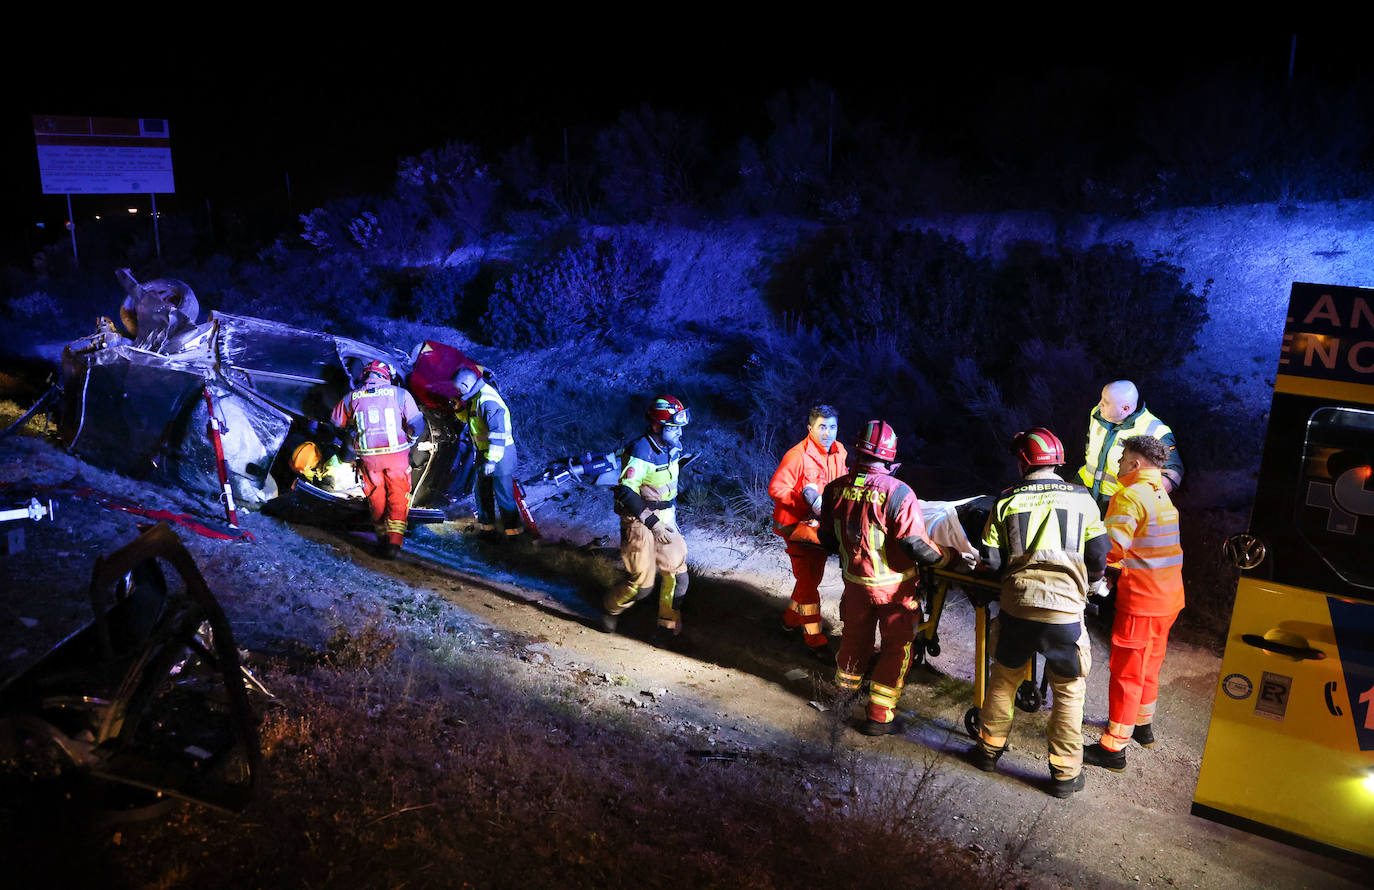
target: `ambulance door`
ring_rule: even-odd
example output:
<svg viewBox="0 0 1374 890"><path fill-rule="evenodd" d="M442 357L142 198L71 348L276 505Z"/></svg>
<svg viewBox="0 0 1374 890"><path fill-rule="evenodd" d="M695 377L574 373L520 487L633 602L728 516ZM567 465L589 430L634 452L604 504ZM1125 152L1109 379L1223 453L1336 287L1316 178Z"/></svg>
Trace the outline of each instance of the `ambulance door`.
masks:
<svg viewBox="0 0 1374 890"><path fill-rule="evenodd" d="M1294 288L1249 532L1228 542L1228 552L1242 568L1192 813L1341 858L1374 861L1374 482L1374 331L1359 328L1374 300L1369 290L1297 284Z"/></svg>

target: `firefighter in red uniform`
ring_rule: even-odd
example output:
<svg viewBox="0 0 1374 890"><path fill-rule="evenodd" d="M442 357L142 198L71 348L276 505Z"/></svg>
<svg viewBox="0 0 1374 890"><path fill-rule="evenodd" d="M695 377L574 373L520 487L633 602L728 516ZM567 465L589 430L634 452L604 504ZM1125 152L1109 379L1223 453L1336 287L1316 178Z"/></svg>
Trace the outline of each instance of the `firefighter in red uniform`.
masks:
<svg viewBox="0 0 1374 890"><path fill-rule="evenodd" d="M382 361L372 361L365 367L358 388L343 398L334 409L331 420L336 427L349 430L358 460L359 474L377 536L378 556L394 559L402 544L409 512L411 477L409 454L411 443L423 438L427 426L410 391L393 385L391 369Z"/></svg>
<svg viewBox="0 0 1374 890"><path fill-rule="evenodd" d="M892 428L881 420L870 420L854 447L858 455L856 469L830 483L823 491L819 531L820 542L828 550L839 554L844 580L840 611L844 625L834 681L842 693L857 694L873 656L874 633L877 629L882 641L871 676L866 720L857 727L866 735L886 735L900 730L895 711L912 657L912 642L921 611L917 565L943 566L957 556L952 549L943 552L927 537L918 499L910 487L893 476L897 440Z"/></svg>
<svg viewBox="0 0 1374 890"><path fill-rule="evenodd" d="M795 581L790 603L781 620L784 631L802 629L807 650L823 662L834 661L829 642L822 630L819 587L828 556L820 544L817 531L821 507L821 493L827 485L846 471L847 451L837 440L837 410L829 405L817 405L810 410L807 437L786 452L770 482L768 492L774 502L773 529L785 542Z"/></svg>
<svg viewBox="0 0 1374 890"><path fill-rule="evenodd" d="M1108 724L1098 743L1084 749L1084 762L1119 772L1124 771L1126 763L1125 747L1132 738L1147 748L1155 743L1152 725L1158 697L1159 677L1170 631L1184 604L1179 516L1167 493L1167 483L1162 471L1170 457L1170 446L1152 436L1126 438L1117 469L1122 488L1112 496L1104 524L1112 542L1107 564L1119 567L1110 661Z"/></svg>

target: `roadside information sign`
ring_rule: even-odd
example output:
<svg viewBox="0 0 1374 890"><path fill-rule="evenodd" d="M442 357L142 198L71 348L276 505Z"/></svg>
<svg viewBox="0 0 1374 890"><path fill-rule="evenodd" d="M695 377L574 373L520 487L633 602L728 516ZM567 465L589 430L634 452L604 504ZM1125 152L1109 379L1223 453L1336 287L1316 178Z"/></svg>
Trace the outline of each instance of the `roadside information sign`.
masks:
<svg viewBox="0 0 1374 890"><path fill-rule="evenodd" d="M43 194L169 194L175 192L168 122L164 119L82 117L36 114L33 119Z"/></svg>

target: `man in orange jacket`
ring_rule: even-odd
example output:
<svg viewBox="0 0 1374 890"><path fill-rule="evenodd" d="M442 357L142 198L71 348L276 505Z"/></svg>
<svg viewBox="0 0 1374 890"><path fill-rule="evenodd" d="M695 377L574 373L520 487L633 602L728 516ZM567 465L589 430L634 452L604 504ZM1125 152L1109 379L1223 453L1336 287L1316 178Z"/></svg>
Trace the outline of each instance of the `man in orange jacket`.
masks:
<svg viewBox="0 0 1374 890"><path fill-rule="evenodd" d="M817 529L823 489L832 481L846 472L847 451L837 440L837 409L823 403L812 408L809 415L807 437L786 452L770 482L768 492L774 502L773 529L785 542L795 581L789 605L783 616L782 627L787 633L802 629L807 650L823 662L834 661L829 642L822 630L819 589L828 555L818 542Z"/></svg>
<svg viewBox="0 0 1374 890"><path fill-rule="evenodd" d="M1098 743L1084 749L1084 762L1119 772L1126 766L1125 746L1132 738L1147 748L1155 742L1152 726L1158 696L1159 676L1170 630L1185 603L1178 512L1169 498L1161 472L1169 458L1169 447L1158 439L1148 436L1126 438L1117 472L1122 488L1112 496L1104 523L1112 542L1107 563L1120 567L1110 661L1109 698L1109 722Z"/></svg>

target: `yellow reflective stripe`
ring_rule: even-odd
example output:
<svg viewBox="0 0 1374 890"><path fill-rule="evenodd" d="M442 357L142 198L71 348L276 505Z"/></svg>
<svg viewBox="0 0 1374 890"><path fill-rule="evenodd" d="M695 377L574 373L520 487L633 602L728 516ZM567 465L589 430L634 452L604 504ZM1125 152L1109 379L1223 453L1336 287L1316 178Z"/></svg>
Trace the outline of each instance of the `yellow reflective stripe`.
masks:
<svg viewBox="0 0 1374 890"><path fill-rule="evenodd" d="M890 573L880 576L867 577L851 573L847 568L842 572L844 579L859 585L867 587L879 587L901 582L916 577L917 573L915 568L899 573Z"/></svg>
<svg viewBox="0 0 1374 890"><path fill-rule="evenodd" d="M1137 724L1150 724L1156 711L1157 701L1146 704L1142 703L1139 708L1137 714Z"/></svg>
<svg viewBox="0 0 1374 890"><path fill-rule="evenodd" d="M980 728L980 741L988 748L995 752L1005 747L1007 740L1007 736L993 736L987 733L985 729Z"/></svg>
<svg viewBox="0 0 1374 890"><path fill-rule="evenodd" d="M895 708L901 693L901 689L887 686L870 681L870 700L872 704L882 707Z"/></svg>
<svg viewBox="0 0 1374 890"><path fill-rule="evenodd" d="M792 603L792 609L800 616L818 615L821 611L821 607L819 603L805 604Z"/></svg>
<svg viewBox="0 0 1374 890"><path fill-rule="evenodd" d="M843 690L855 691L860 688L862 681L862 675L848 673L840 669L837 669L834 680L836 686Z"/></svg>

